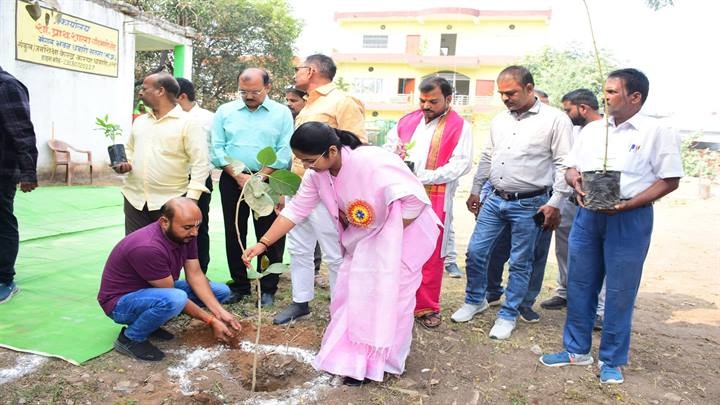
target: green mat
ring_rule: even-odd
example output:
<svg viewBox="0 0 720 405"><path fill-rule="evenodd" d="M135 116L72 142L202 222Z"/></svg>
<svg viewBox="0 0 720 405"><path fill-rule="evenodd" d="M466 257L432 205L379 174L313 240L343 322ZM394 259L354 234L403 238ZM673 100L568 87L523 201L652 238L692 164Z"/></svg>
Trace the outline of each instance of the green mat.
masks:
<svg viewBox="0 0 720 405"><path fill-rule="evenodd" d="M54 187L41 187L30 193L16 193L15 212L19 222L21 240L15 280L20 290L10 301L0 306L0 347L60 358L75 364L79 364L109 351L121 327L105 316L96 299L103 267L109 253L114 246L124 235L122 197L118 187L60 186ZM219 191L215 188L210 215L211 261L207 276L222 283L229 278L225 257L223 225ZM254 243L251 224L248 241Z"/></svg>

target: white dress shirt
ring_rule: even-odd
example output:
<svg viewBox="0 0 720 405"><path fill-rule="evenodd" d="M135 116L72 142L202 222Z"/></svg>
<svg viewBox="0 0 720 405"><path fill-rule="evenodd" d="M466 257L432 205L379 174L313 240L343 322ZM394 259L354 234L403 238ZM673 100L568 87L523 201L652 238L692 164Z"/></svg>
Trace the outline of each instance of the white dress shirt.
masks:
<svg viewBox="0 0 720 405"><path fill-rule="evenodd" d="M631 199L646 189L659 179L683 177L683 171L680 153L680 141L677 133L669 128L661 127L657 119L637 114L616 127L613 117L609 117L608 140L608 161L607 170L621 171L620 186L621 199ZM605 119L588 123L581 131L581 136L576 141L567 160L568 167L575 167L579 172L602 170L605 146Z"/></svg>
<svg viewBox="0 0 720 405"><path fill-rule="evenodd" d="M565 159L570 147L573 126L566 114L558 109L542 103L538 99L528 111L518 115L510 110L497 115L492 121L488 143L482 155L470 194L479 195L484 182L489 179L494 188L507 193L522 193L552 187L554 192L547 204L558 209L571 191L564 178L566 168Z"/></svg>

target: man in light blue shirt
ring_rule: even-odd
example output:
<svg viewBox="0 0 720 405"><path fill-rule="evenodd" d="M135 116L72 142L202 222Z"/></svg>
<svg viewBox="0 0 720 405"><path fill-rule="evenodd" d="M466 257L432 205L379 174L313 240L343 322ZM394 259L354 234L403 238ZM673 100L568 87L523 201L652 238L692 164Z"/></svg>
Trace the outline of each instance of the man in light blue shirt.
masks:
<svg viewBox="0 0 720 405"><path fill-rule="evenodd" d="M234 303L251 294L251 287L243 261L236 228L236 207L243 187L250 177L249 171L270 175L275 169L289 168L291 156L289 141L293 131L293 120L290 110L285 106L267 97L270 86L270 77L266 71L256 68L249 68L242 71L238 77L238 84L240 99L221 105L216 111L211 134L211 160L213 165L223 170L219 183L225 228L226 250L228 265L233 282L230 286L233 293L225 303ZM261 278L261 302L263 306L272 305L279 278L275 273ZM247 226L250 209L246 203L242 202L239 209L237 221L241 241L246 247ZM253 218L255 233L258 240L265 233L276 218L276 213L256 219ZM273 165L263 168L256 158L258 152L269 146L277 153L277 160ZM267 248L266 255L271 263L281 262L284 249L284 238ZM236 175L227 158L241 161L247 166L247 171Z"/></svg>

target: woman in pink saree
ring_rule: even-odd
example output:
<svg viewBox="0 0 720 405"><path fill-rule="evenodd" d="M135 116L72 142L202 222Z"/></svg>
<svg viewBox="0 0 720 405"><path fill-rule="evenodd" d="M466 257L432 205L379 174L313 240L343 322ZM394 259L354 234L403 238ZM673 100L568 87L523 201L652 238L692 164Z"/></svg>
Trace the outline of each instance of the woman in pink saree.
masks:
<svg viewBox="0 0 720 405"><path fill-rule="evenodd" d="M314 368L345 377L343 382L348 385L359 385L365 380L383 381L384 373L402 374L411 345L416 291L422 279L421 269L434 250L441 224L431 208L425 189L398 156L377 147L363 145L352 133L332 128L323 123L309 122L297 128L290 141L294 154L308 168L297 193L258 244L247 250L243 259L248 263L305 218L319 202L325 204L337 224L344 256L333 290L330 308L331 320L324 334L320 350L313 362Z"/></svg>

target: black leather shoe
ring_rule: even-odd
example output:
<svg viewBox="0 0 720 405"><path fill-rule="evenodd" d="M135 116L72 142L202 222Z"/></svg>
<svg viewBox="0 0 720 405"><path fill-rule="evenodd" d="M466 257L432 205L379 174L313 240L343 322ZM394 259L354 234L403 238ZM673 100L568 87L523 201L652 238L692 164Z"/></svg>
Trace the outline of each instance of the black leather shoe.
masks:
<svg viewBox="0 0 720 405"><path fill-rule="evenodd" d="M250 294L245 294L233 291L222 303L223 304L234 304L240 302L241 302Z"/></svg>
<svg viewBox="0 0 720 405"><path fill-rule="evenodd" d="M261 296L260 303L262 307L268 307L273 305L274 303L274 294L266 293L262 293Z"/></svg>
<svg viewBox="0 0 720 405"><path fill-rule="evenodd" d="M362 380L358 380L348 376L344 376L342 381L343 385L345 385L355 387L360 386L366 383L370 382L370 380L368 379Z"/></svg>
<svg viewBox="0 0 720 405"><path fill-rule="evenodd" d="M174 339L175 335L165 329L161 327L156 330L149 335L149 337L160 341L169 341Z"/></svg>
<svg viewBox="0 0 720 405"><path fill-rule="evenodd" d="M553 310L557 310L565 308L567 305L567 300L559 296L553 296L551 298L541 302L540 306L544 309Z"/></svg>
<svg viewBox="0 0 720 405"><path fill-rule="evenodd" d="M286 308L276 315L276 316L273 320L273 324L280 325L285 324L293 320L310 314L310 310L308 302L302 303L297 303L293 302Z"/></svg>

